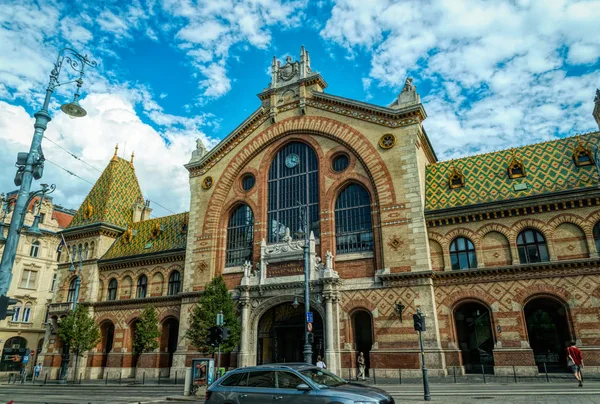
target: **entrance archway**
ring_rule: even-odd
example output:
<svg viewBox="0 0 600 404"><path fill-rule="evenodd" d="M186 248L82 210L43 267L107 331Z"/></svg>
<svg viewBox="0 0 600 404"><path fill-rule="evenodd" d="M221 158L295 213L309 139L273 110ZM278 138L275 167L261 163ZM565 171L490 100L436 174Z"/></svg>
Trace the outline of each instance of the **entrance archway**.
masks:
<svg viewBox="0 0 600 404"><path fill-rule="evenodd" d="M473 302L465 302L457 307L454 314L458 343L462 358L463 365L466 373L481 373L482 369L487 373L493 373L494 361L493 357L494 341L491 317L489 309L481 303Z"/></svg>
<svg viewBox="0 0 600 404"><path fill-rule="evenodd" d="M161 352L168 352L168 361L166 365L170 368L172 365L173 360L173 356L177 348L178 340L179 322L175 317L171 317L163 322L162 326L161 347L160 345Z"/></svg>
<svg viewBox="0 0 600 404"><path fill-rule="evenodd" d="M565 350L568 342L571 338L569 323L567 317L567 309L565 305L559 301L548 297L538 297L531 300L525 305L524 310L529 342L534 354L534 359L540 371L544 371L544 363L548 371L553 372L561 372L565 370L567 362Z"/></svg>
<svg viewBox="0 0 600 404"><path fill-rule="evenodd" d="M367 376L369 375L370 367L370 353L373 343L373 336L372 319L370 313L363 310L357 310L352 316L354 331L354 339L356 347L357 356L359 352L363 352L365 359L365 365Z"/></svg>
<svg viewBox="0 0 600 404"><path fill-rule="evenodd" d="M291 303L287 302L273 307L263 314L258 324L257 341L257 364L303 362L303 352L305 340L304 325L304 309L302 304L295 308ZM313 325L314 343L312 347L313 353L312 363L316 362L317 355L324 357L324 345L323 321L316 309L313 313L314 320Z"/></svg>
<svg viewBox="0 0 600 404"><path fill-rule="evenodd" d="M113 323L111 321L107 321L102 323L101 327L102 347L102 361L101 366L106 368L107 363L108 355L111 351L113 347L114 336L114 332L115 328Z"/></svg>

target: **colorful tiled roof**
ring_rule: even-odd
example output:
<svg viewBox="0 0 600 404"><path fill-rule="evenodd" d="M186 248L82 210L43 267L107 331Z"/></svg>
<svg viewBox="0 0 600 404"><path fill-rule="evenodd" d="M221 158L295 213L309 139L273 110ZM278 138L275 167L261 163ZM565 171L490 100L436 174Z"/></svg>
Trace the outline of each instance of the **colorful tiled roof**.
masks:
<svg viewBox="0 0 600 404"><path fill-rule="evenodd" d="M105 169L85 199L68 227L72 228L97 223L106 223L125 228L133 222L133 209L136 202L143 201L143 196L132 164L124 159L115 156Z"/></svg>
<svg viewBox="0 0 600 404"><path fill-rule="evenodd" d="M513 149L472 156L454 160L435 163L427 166L426 175L426 211L432 211L478 204L503 201L525 197L542 195L562 191L598 186L598 171L594 165L576 166L573 159L573 153L578 141L575 136L567 138L529 145ZM513 155L524 164L526 177L510 179L508 175L508 165ZM454 167L464 175L464 187L450 189L448 177ZM584 147L590 147L593 152L600 139L600 131L579 136Z"/></svg>
<svg viewBox="0 0 600 404"><path fill-rule="evenodd" d="M102 258L103 260L163 252L179 249L185 249L186 245L188 216L187 212L169 216L132 223L124 233L115 241L111 247Z"/></svg>

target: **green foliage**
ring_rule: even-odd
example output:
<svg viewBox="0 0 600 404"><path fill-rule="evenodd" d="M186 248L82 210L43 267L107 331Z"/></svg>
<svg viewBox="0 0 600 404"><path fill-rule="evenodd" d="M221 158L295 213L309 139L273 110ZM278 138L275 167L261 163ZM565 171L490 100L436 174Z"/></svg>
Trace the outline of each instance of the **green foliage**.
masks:
<svg viewBox="0 0 600 404"><path fill-rule="evenodd" d="M77 305L79 306L60 322L58 333L59 336L65 344L69 344L71 352L78 356L88 351L96 346L101 341L100 330L93 317L89 315L88 308L82 305Z"/></svg>
<svg viewBox="0 0 600 404"><path fill-rule="evenodd" d="M225 353L233 351L239 344L241 332L241 328L235 306L235 302L230 294L222 277L220 276L215 278L209 283L201 294L198 303L194 308L191 317L190 326L186 334L192 345L199 349L202 352L213 353L217 351L217 347L213 347L208 343L209 329L216 325L216 318L218 313L222 310L224 317L224 326L229 328L230 332L228 341L224 342L221 346L221 351Z"/></svg>
<svg viewBox="0 0 600 404"><path fill-rule="evenodd" d="M133 343L133 351L134 355L138 355L142 353L152 352L154 350L159 347L158 339L161 335L157 313L154 307L149 305L145 308L136 321Z"/></svg>

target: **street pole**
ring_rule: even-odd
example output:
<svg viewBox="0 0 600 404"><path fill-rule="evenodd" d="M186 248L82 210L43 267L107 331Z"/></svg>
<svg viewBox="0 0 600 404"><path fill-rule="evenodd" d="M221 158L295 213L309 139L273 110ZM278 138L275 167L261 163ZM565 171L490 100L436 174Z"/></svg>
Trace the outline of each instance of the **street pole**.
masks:
<svg viewBox="0 0 600 404"><path fill-rule="evenodd" d="M428 379L428 370L426 366L423 341L422 336L422 330L418 329L420 348L422 367L422 372L424 391L424 401L431 401L430 389ZM422 328L424 328L424 318L419 308L417 308L417 312L416 314L419 318L419 322L423 325Z"/></svg>
<svg viewBox="0 0 600 404"><path fill-rule="evenodd" d="M34 133L29 153L19 153L17 177L15 179L15 184L20 187L18 193L0 265L0 295L6 295L12 279L12 268L14 263L21 230L28 203L31 196L30 192L33 179L39 180L42 176L43 170L44 157L41 146L44 133L51 118L48 111L50 100L55 88L63 84L76 82L78 88L73 103L63 105L61 109L72 116L85 116L85 110L78 105L79 89L83 83L82 79L85 65L96 66L96 62L89 60L88 58L69 48L66 48L60 51L56 62L50 74L50 78L42 108L35 114ZM79 79L63 83L58 81L62 66L65 61L68 65L79 73Z"/></svg>
<svg viewBox="0 0 600 404"><path fill-rule="evenodd" d="M305 341L303 353L304 357L304 362L307 363L312 364L312 358L313 354L312 350L312 346L309 341L308 318L308 314L310 311L309 288L310 277L309 256L310 255L309 248L308 210L308 204L306 204L304 215L304 220L303 225L304 229L304 244L303 248L304 254L304 265L305 287L304 293L305 303L305 314L304 318L305 332Z"/></svg>
<svg viewBox="0 0 600 404"><path fill-rule="evenodd" d="M219 340L218 343L218 349L217 368L216 375L214 380L216 381L220 375L220 371L221 353L221 340ZM221 310L217 315L217 320L216 322L218 327L222 328L224 321L223 313Z"/></svg>

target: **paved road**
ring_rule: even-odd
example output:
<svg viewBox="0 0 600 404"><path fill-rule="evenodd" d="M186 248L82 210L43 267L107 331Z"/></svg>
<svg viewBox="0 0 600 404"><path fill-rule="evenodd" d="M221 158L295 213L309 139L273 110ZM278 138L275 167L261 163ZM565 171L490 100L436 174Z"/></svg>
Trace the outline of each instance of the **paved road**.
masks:
<svg viewBox="0 0 600 404"><path fill-rule="evenodd" d="M468 403L499 404L515 403L520 404L600 404L600 383L591 382L581 389L574 383L538 384L469 384L431 385L432 402L437 403L462 404ZM99 404L103 403L124 404L151 403L156 404L172 402L166 401L167 397L181 397L183 386L145 386L135 385L129 386L73 385L66 386L56 385L39 386L23 385L0 385L0 403L6 403L11 400L16 404L61 404L88 403ZM381 386L391 394L399 404L419 402L423 402L423 393L422 386L416 385L393 385Z"/></svg>

